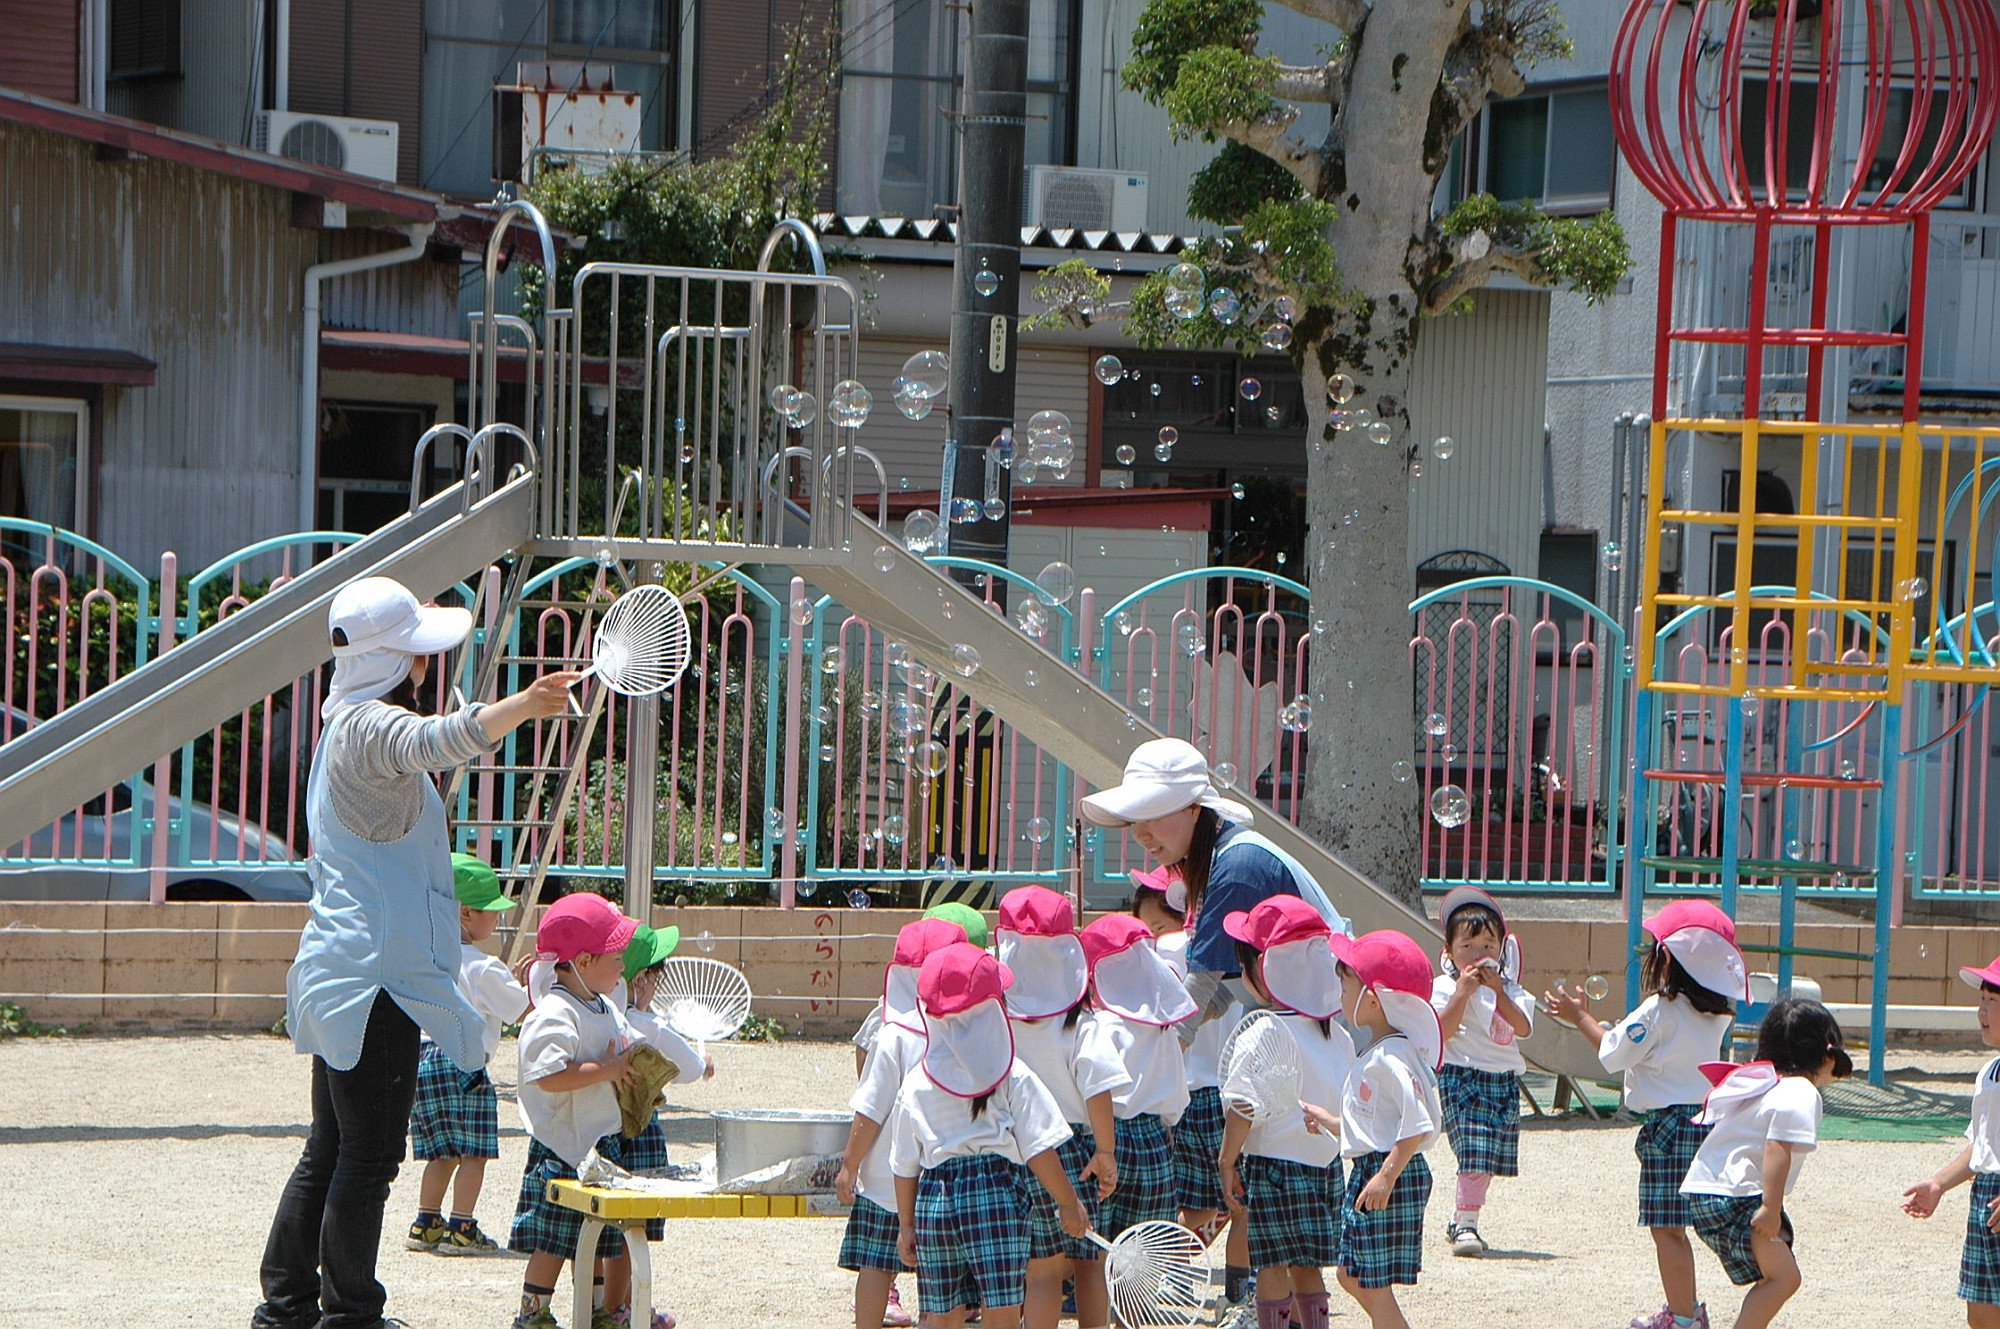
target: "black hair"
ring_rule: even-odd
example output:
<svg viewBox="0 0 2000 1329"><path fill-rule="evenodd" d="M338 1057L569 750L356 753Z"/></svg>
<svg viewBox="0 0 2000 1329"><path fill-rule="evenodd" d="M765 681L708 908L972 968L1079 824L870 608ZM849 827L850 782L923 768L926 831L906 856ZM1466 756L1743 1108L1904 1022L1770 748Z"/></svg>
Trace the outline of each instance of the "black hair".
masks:
<svg viewBox="0 0 2000 1329"><path fill-rule="evenodd" d="M2000 994L2000 984L1996 984L1989 980L1982 980L1981 986L1980 990L1984 993L1991 993Z"/></svg>
<svg viewBox="0 0 2000 1329"><path fill-rule="evenodd" d="M413 671L406 674L382 699L386 704L420 714L430 714L430 697L425 695L425 686L414 680ZM431 671L426 674L425 684L433 682L436 676L435 671L439 661L433 656Z"/></svg>
<svg viewBox="0 0 2000 1329"><path fill-rule="evenodd" d="M1200 807L1198 812L1187 853L1180 863L1181 875L1187 890L1187 908L1184 914L1197 912L1204 897L1213 863L1216 842L1220 836L1223 824L1221 817L1212 808Z"/></svg>
<svg viewBox="0 0 2000 1329"><path fill-rule="evenodd" d="M1782 1075L1811 1075L1831 1056L1836 1077L1843 1078L1852 1073L1854 1063L1844 1047L1844 1039L1839 1024L1827 1008L1817 1001L1789 997L1773 1003L1760 1024L1755 1059L1770 1062Z"/></svg>
<svg viewBox="0 0 2000 1329"><path fill-rule="evenodd" d="M971 1116L973 1120L979 1119L983 1114L994 1092L990 1091L977 1095L971 1101Z"/></svg>
<svg viewBox="0 0 2000 1329"><path fill-rule="evenodd" d="M1185 921L1185 911L1175 909L1168 903L1165 893L1147 888L1137 888L1128 900L1126 910L1135 917L1139 916L1141 905L1149 900L1170 916L1177 921Z"/></svg>
<svg viewBox="0 0 2000 1329"><path fill-rule="evenodd" d="M1499 914L1489 907L1479 904L1467 904L1453 911L1447 923L1445 940L1448 947L1464 936L1475 936L1487 934L1503 940L1505 933L1504 924Z"/></svg>
<svg viewBox="0 0 2000 1329"><path fill-rule="evenodd" d="M1697 1012L1709 1015L1730 1015L1734 1013L1734 1005L1731 999L1704 986L1692 978L1667 948L1656 940L1645 964L1644 985L1646 993L1686 1000Z"/></svg>
<svg viewBox="0 0 2000 1329"><path fill-rule="evenodd" d="M1232 938L1238 971L1247 979L1253 972L1253 966L1262 956L1263 952L1248 943L1238 939Z"/></svg>
<svg viewBox="0 0 2000 1329"><path fill-rule="evenodd" d="M1063 1027L1065 1031L1072 1030L1089 1007L1089 998L1087 990L1086 994L1070 1007L1064 1016Z"/></svg>

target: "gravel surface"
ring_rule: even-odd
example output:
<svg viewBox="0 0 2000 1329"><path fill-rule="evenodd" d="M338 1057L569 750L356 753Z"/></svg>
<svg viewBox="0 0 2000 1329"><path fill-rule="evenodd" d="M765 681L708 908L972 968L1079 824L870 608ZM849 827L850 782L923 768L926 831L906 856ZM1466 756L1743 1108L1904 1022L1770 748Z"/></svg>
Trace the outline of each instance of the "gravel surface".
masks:
<svg viewBox="0 0 2000 1329"><path fill-rule="evenodd" d="M0 1324L38 1329L246 1325L257 1296L257 1269L267 1222L307 1129L307 1063L276 1037L248 1035L0 1041L0 1223L11 1249L0 1271ZM1495 1249L1484 1261L1453 1260L1440 1246L1450 1193L1450 1149L1440 1141L1429 1154L1440 1183L1430 1206L1425 1280L1403 1300L1412 1323L1590 1329L1622 1324L1661 1301L1647 1238L1633 1223L1636 1172L1630 1124L1530 1123L1523 1136L1523 1178L1495 1183L1485 1226ZM1895 1208L1901 1187L1944 1162L1954 1145L1828 1142L1809 1161L1792 1204L1806 1289L1778 1323L1804 1325L1831 1311L1843 1324L1941 1326L1964 1322L1953 1294L1966 1191L1954 1192L1928 1224L1905 1219ZM714 1220L674 1224L654 1257L660 1297L689 1329L847 1325L851 1278L833 1267L842 1225L830 1220ZM418 1329L505 1329L512 1319L521 1266L511 1259L445 1259L400 1248L415 1201L418 1168L406 1165L391 1197L380 1270L394 1313ZM717 1079L682 1091L666 1128L682 1161L705 1136L704 1112L721 1107L841 1108L853 1081L852 1050L842 1043L719 1046ZM502 1103L502 1158L490 1167L480 1220L503 1240L527 1147L512 1105ZM1925 1053L1895 1059L1933 1089L1968 1086L1978 1055ZM1727 1325L1739 1300L1704 1250L1698 1264L1716 1329ZM510 1042L495 1061L505 1098L514 1060ZM1335 1296L1336 1323L1365 1324L1356 1309Z"/></svg>

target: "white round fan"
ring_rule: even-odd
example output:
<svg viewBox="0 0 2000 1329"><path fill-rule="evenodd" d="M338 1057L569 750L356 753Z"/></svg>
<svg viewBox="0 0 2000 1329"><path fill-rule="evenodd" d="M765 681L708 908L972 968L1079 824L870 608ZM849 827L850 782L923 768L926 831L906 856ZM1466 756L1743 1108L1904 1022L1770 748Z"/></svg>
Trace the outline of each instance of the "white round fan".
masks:
<svg viewBox="0 0 2000 1329"><path fill-rule="evenodd" d="M1256 1122L1301 1112L1302 1072L1296 1040L1274 1010L1262 1009L1246 1013L1231 1033L1223 1048L1221 1093L1225 1105Z"/></svg>
<svg viewBox="0 0 2000 1329"><path fill-rule="evenodd" d="M1208 1320L1212 1293L1212 1270L1204 1243L1194 1232L1174 1222L1154 1220L1135 1224L1109 1242L1093 1231L1087 1236L1107 1253L1105 1274L1114 1316L1125 1329L1140 1329L1144 1326L1192 1326Z"/></svg>
<svg viewBox="0 0 2000 1329"><path fill-rule="evenodd" d="M741 971L722 961L700 957L672 957L665 961L652 1007L675 1033L695 1043L718 1042L735 1034L750 1016L752 996L750 985Z"/></svg>
<svg viewBox="0 0 2000 1329"><path fill-rule="evenodd" d="M653 696L674 684L688 665L690 653L690 630L683 605L674 593L659 585L640 585L628 591L611 604L597 624L592 643L592 662L583 675L595 674L608 688L625 696Z"/></svg>

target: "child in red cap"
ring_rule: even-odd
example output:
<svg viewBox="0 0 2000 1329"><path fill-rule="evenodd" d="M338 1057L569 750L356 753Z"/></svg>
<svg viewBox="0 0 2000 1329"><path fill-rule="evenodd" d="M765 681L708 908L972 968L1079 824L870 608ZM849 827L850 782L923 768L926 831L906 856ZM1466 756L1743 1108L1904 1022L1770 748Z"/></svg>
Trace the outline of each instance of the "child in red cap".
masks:
<svg viewBox="0 0 2000 1329"><path fill-rule="evenodd" d="M1935 1211L1943 1193L1971 1180L1973 1187L1961 1259L1958 1297L1967 1303L1967 1322L1971 1329L2000 1329L2000 1056L1987 1063L1976 1079L1966 1144L1942 1169L1905 1190L1903 1210L1915 1218L1929 1218ZM1984 968L1961 968L1959 978L1979 991L1978 1023L1983 1044L2000 1048L2000 957Z"/></svg>
<svg viewBox="0 0 2000 1329"><path fill-rule="evenodd" d="M1392 931L1375 931L1354 939L1336 933L1329 940L1340 965L1343 1009L1356 1032L1371 1038L1347 1075L1337 1124L1322 1112L1312 1115L1341 1133L1343 1156L1350 1166L1342 1215L1339 1256L1341 1285L1367 1313L1374 1329L1408 1329L1392 1288L1417 1282L1422 1260L1422 1219L1433 1181L1422 1151L1437 1135L1443 1118L1435 1081L1444 1039L1430 999L1433 977L1429 959L1413 939Z"/></svg>
<svg viewBox="0 0 2000 1329"><path fill-rule="evenodd" d="M1709 1129L1698 1120L1710 1085L1701 1064L1719 1059L1733 1019L1734 1003L1748 998L1747 969L1734 943L1734 922L1710 901L1690 899L1672 902L1644 923L1655 942L1644 968L1645 1001L1614 1024L1602 1025L1590 1014L1584 990L1560 985L1544 994L1543 1003L1554 1017L1573 1024L1595 1045L1604 1068L1624 1074L1624 1105L1646 1116L1634 1145L1640 1162L1639 1223L1651 1232L1666 1300L1659 1312L1633 1320L1634 1329L1709 1329L1706 1308L1698 1301L1689 1202L1679 1189Z"/></svg>
<svg viewBox="0 0 2000 1329"><path fill-rule="evenodd" d="M1331 1018L1343 1009L1339 971L1329 944L1331 928L1313 907L1297 896L1277 895L1224 917L1223 930L1236 942L1238 963L1254 996L1281 1011L1271 1035L1292 1041L1301 1071L1298 1102L1261 1105L1254 1121L1236 1095L1245 1087L1246 1035L1222 1070L1222 1096L1230 1106L1219 1155L1222 1188L1235 1222L1245 1227L1249 1265L1256 1271L1256 1316L1259 1329L1285 1329L1295 1303L1302 1329L1326 1329L1331 1310L1322 1269L1338 1262L1343 1189L1338 1136L1303 1110L1303 1103L1338 1104L1355 1057L1350 1033Z"/></svg>
<svg viewBox="0 0 2000 1329"><path fill-rule="evenodd" d="M968 1304L981 1304L988 1329L1017 1329L1025 1296L1033 1198L1030 1175L1054 1196L1063 1231L1080 1238L1090 1225L1056 1151L1071 1132L1053 1095L1016 1057L1002 995L1013 977L994 956L963 941L930 953L920 969L918 991L925 1041L918 1071L905 1078L886 1128L897 1197L900 1256L918 1269L920 1309L934 1329L959 1329Z"/></svg>
<svg viewBox="0 0 2000 1329"><path fill-rule="evenodd" d="M625 951L639 925L600 895L582 892L564 897L546 909L536 934L536 968L553 967L553 982L525 1020L519 1038L518 1106L532 1140L510 1235L509 1248L529 1254L515 1329L557 1329L550 1303L563 1264L575 1256L583 1215L546 1199L548 1181L573 1178L593 1152L614 1164L621 1160L620 1111L614 1087L631 1075L631 1050L638 1040L615 1003L605 996L622 980ZM621 1233L607 1228L596 1248L604 1293L590 1329L615 1329L629 1314L630 1267ZM572 1278L591 1277L590 1271L574 1269ZM531 975L530 990L541 989Z"/></svg>

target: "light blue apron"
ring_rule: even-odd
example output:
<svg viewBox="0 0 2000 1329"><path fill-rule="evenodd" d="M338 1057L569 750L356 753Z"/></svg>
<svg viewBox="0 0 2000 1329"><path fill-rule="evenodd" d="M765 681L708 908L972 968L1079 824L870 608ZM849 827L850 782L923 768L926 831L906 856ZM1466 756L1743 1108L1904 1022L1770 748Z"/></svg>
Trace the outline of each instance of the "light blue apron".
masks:
<svg viewBox="0 0 2000 1329"><path fill-rule="evenodd" d="M309 868L314 884L310 915L287 980L288 1028L297 1051L318 1055L335 1071L351 1070L360 1058L369 1015L378 992L385 990L459 1068L470 1071L484 1067L483 1019L457 989L460 931L444 806L430 780L423 780L423 810L411 832L399 840L379 844L353 834L338 819L326 787L325 762L315 762L309 778L307 812L313 840Z"/></svg>

